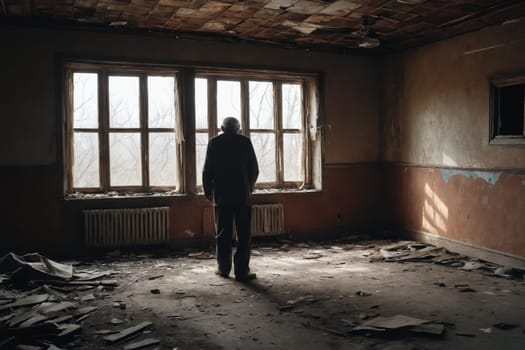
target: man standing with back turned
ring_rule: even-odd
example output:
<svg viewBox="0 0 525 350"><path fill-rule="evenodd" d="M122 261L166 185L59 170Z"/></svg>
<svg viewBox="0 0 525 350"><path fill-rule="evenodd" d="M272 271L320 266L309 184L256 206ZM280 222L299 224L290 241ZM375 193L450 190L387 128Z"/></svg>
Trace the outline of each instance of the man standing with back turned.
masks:
<svg viewBox="0 0 525 350"><path fill-rule="evenodd" d="M250 197L259 173L258 165L253 146L249 138L239 134L240 124L236 118L228 117L223 120L221 128L223 133L211 139L208 144L205 162L203 170L203 185L206 198L214 203L214 207L216 234L216 248L218 268L216 274L228 278L232 265L232 245L233 223L235 221L237 232L237 246L234 258L234 271L236 280L243 282L255 279L256 275L250 272L249 266L251 243L251 210Z"/></svg>

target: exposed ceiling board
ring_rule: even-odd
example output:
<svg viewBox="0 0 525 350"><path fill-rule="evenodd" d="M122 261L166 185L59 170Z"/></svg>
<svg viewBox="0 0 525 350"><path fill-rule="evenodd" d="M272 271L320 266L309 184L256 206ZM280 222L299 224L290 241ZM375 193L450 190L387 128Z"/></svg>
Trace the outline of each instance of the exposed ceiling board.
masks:
<svg viewBox="0 0 525 350"><path fill-rule="evenodd" d="M338 0L331 4L326 7L320 11L323 14L325 14L333 16L345 16L351 12L352 11L362 6L352 1L340 0Z"/></svg>
<svg viewBox="0 0 525 350"><path fill-rule="evenodd" d="M367 52L388 52L413 47L525 16L525 1L521 0L249 0L242 1L226 0L207 1L203 0L1 0L5 14L0 16L0 22L60 25L61 28L79 25L123 31L134 31L138 30L196 36L202 35L222 38L260 41L288 47L304 47L312 49L328 49L345 50L358 48L360 39L354 33L365 33L381 41L380 47ZM369 24L367 32L362 28L365 18Z"/></svg>

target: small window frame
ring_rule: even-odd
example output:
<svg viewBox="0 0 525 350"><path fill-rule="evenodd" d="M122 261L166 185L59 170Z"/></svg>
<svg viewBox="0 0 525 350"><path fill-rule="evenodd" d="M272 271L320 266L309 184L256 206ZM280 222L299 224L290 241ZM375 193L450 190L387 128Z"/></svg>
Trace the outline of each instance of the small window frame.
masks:
<svg viewBox="0 0 525 350"><path fill-rule="evenodd" d="M504 145L525 146L525 74L521 74L507 75L494 77L490 79L490 109L489 140L489 144L496 145ZM514 86L515 85L522 85L524 90L524 100L523 127L522 134L510 135L502 135L498 133L499 121L499 90L504 87Z"/></svg>

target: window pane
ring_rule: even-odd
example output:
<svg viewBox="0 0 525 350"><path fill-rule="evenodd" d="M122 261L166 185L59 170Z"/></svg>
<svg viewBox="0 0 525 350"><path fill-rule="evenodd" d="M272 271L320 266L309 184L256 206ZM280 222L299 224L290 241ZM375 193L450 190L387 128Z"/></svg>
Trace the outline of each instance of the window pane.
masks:
<svg viewBox="0 0 525 350"><path fill-rule="evenodd" d="M196 129L204 129L208 128L208 120L207 122L208 115L208 104L207 79L203 78L195 78L195 113L196 121L195 125Z"/></svg>
<svg viewBox="0 0 525 350"><path fill-rule="evenodd" d="M500 104L499 109L499 135L524 135L524 106L525 102L524 91L524 84L514 85L500 88L499 93L499 100Z"/></svg>
<svg viewBox="0 0 525 350"><path fill-rule="evenodd" d="M141 166L141 153L140 134L136 133L110 133L109 137L110 145L110 186L138 186L142 185Z"/></svg>
<svg viewBox="0 0 525 350"><path fill-rule="evenodd" d="M73 128L98 128L98 78L96 73L73 73Z"/></svg>
<svg viewBox="0 0 525 350"><path fill-rule="evenodd" d="M139 128L139 77L111 76L109 78L109 105L110 127L113 128Z"/></svg>
<svg viewBox="0 0 525 350"><path fill-rule="evenodd" d="M236 117L241 123L241 106L240 85L240 81L217 81L217 115L218 127L222 124L223 119L226 117Z"/></svg>
<svg viewBox="0 0 525 350"><path fill-rule="evenodd" d="M303 138L301 134L296 134L284 133L283 136L283 151L284 181L299 181L303 180L303 164L302 160L303 148Z"/></svg>
<svg viewBox="0 0 525 350"><path fill-rule="evenodd" d="M257 157L259 168L260 173L258 178L258 182L276 182L276 165L275 142L275 135L272 133L252 133L251 138L255 151Z"/></svg>
<svg viewBox="0 0 525 350"><path fill-rule="evenodd" d="M177 162L177 158L175 136L173 133L149 133L149 168L150 186L176 186L177 170L176 166Z"/></svg>
<svg viewBox="0 0 525 350"><path fill-rule="evenodd" d="M196 133L196 139L195 137L196 147L196 185L198 186L202 185L202 174L206 153L208 142L208 133Z"/></svg>
<svg viewBox="0 0 525 350"><path fill-rule="evenodd" d="M73 176L73 187L76 188L100 187L99 162L99 156L98 133L78 133L74 133L74 137L73 151L74 155Z"/></svg>
<svg viewBox="0 0 525 350"><path fill-rule="evenodd" d="M148 84L148 128L175 128L175 79L172 77L150 76L147 78Z"/></svg>
<svg viewBox="0 0 525 350"><path fill-rule="evenodd" d="M249 93L250 125L250 129L274 129L274 109L273 88L273 84L270 82L249 81Z"/></svg>
<svg viewBox="0 0 525 350"><path fill-rule="evenodd" d="M301 113L302 109L301 92L301 84L282 84L282 107L283 129L301 129Z"/></svg>

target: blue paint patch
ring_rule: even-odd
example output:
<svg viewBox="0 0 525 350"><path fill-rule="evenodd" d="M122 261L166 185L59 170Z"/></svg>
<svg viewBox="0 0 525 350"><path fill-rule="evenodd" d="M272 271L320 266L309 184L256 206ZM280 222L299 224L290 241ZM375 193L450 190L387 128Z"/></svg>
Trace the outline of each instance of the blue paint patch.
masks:
<svg viewBox="0 0 525 350"><path fill-rule="evenodd" d="M501 172L479 171L466 170L462 170L442 169L440 172L442 178L445 182L449 182L450 177L457 175L460 175L468 178L481 179L492 185L496 184L500 177L502 173Z"/></svg>

